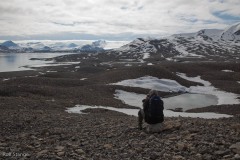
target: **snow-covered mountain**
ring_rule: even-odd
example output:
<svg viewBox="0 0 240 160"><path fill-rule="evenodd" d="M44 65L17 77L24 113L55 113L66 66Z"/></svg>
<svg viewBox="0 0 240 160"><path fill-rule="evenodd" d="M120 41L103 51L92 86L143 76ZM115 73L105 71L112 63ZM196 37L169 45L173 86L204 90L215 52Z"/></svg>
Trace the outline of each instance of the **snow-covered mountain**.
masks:
<svg viewBox="0 0 240 160"><path fill-rule="evenodd" d="M6 41L4 42L0 45L8 48L11 49L16 49L20 47L15 43L12 41Z"/></svg>
<svg viewBox="0 0 240 160"><path fill-rule="evenodd" d="M9 51L8 47L1 45L0 46L0 52L8 52Z"/></svg>
<svg viewBox="0 0 240 160"><path fill-rule="evenodd" d="M218 60L239 60L240 56L240 23L231 26L224 30L212 29L204 29L199 31L195 33L176 34L169 37L158 39L147 39L139 38L111 52L119 53L122 56L127 56L131 58L136 58L140 59L142 57L147 53L151 54L149 58L153 58L159 60L165 60L178 61L182 60L186 61L191 59L208 61L213 59Z"/></svg>
<svg viewBox="0 0 240 160"><path fill-rule="evenodd" d="M127 41L111 41L99 40L95 41L91 40L67 40L61 41L62 40L57 41L45 40L40 41L35 40L31 41L18 41L14 42L10 41L6 41L1 44L0 52L55 52L59 51L64 52L64 51L71 52L97 52L102 51L106 49L110 49L117 48L125 44L130 43Z"/></svg>
<svg viewBox="0 0 240 160"><path fill-rule="evenodd" d="M229 27L221 33L221 35L220 39L225 41L229 41L238 42L240 43L240 23L233 25Z"/></svg>
<svg viewBox="0 0 240 160"><path fill-rule="evenodd" d="M107 44L108 43L104 40L98 40L93 42L92 41L92 46L101 48L105 48L105 47Z"/></svg>
<svg viewBox="0 0 240 160"><path fill-rule="evenodd" d="M194 38L201 38L205 40L209 40L219 42L224 41L230 43L238 43L240 39L240 23L237 23L231 26L230 26L224 30L214 29L205 29L201 30L196 33L192 33L178 34L173 35L173 37L177 37Z"/></svg>

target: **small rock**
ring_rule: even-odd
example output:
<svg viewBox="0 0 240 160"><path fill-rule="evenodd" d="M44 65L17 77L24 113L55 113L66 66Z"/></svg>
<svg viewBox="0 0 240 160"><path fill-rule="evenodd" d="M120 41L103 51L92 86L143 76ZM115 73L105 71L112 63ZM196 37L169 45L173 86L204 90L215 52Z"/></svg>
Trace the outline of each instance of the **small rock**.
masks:
<svg viewBox="0 0 240 160"><path fill-rule="evenodd" d="M212 160L212 156L208 154L204 154L203 157L204 160Z"/></svg>
<svg viewBox="0 0 240 160"><path fill-rule="evenodd" d="M150 135L152 136L149 136L148 140L152 140L156 138L154 135Z"/></svg>
<svg viewBox="0 0 240 160"><path fill-rule="evenodd" d="M104 147L108 149L111 149L112 147L112 145L110 144L105 144Z"/></svg>
<svg viewBox="0 0 240 160"><path fill-rule="evenodd" d="M143 152L143 148L142 147L139 147L135 148L135 151L138 153L142 153Z"/></svg>
<svg viewBox="0 0 240 160"><path fill-rule="evenodd" d="M73 149L78 149L79 145L76 145L69 142L68 144L67 142L67 146L70 147L75 148Z"/></svg>
<svg viewBox="0 0 240 160"><path fill-rule="evenodd" d="M26 148L30 150L34 150L36 148L30 145L27 145Z"/></svg>
<svg viewBox="0 0 240 160"><path fill-rule="evenodd" d="M237 143L230 146L230 149L235 153L240 154L240 142L237 142Z"/></svg>
<svg viewBox="0 0 240 160"><path fill-rule="evenodd" d="M76 149L78 150L74 150L79 154L82 155L82 154L86 154L85 153L82 149Z"/></svg>
<svg viewBox="0 0 240 160"><path fill-rule="evenodd" d="M57 152L57 155L60 156L60 157L65 155L65 152L63 151L59 152Z"/></svg>
<svg viewBox="0 0 240 160"><path fill-rule="evenodd" d="M7 145L7 143L0 143L1 148L2 147L6 147Z"/></svg>
<svg viewBox="0 0 240 160"><path fill-rule="evenodd" d="M76 137L72 137L71 139L72 141L76 141L78 139Z"/></svg>
<svg viewBox="0 0 240 160"><path fill-rule="evenodd" d="M47 150L43 150L37 153L37 157L39 157L44 155L49 151Z"/></svg>
<svg viewBox="0 0 240 160"><path fill-rule="evenodd" d="M28 134L27 133L23 133L19 135L19 138L24 138L28 136Z"/></svg>
<svg viewBox="0 0 240 160"><path fill-rule="evenodd" d="M57 146L56 148L55 146L55 150L60 151L64 150L65 147L61 146Z"/></svg>
<svg viewBox="0 0 240 160"><path fill-rule="evenodd" d="M174 141L178 139L177 137L172 137L167 139L170 139L168 140Z"/></svg>
<svg viewBox="0 0 240 160"><path fill-rule="evenodd" d="M142 137L142 136L146 136L146 133L145 132L141 132L139 136Z"/></svg>
<svg viewBox="0 0 240 160"><path fill-rule="evenodd" d="M62 160L62 158L58 156L54 156L54 159L57 160Z"/></svg>
<svg viewBox="0 0 240 160"><path fill-rule="evenodd" d="M33 135L29 138L33 139L37 139L37 137Z"/></svg>
<svg viewBox="0 0 240 160"><path fill-rule="evenodd" d="M184 139L187 140L193 140L196 135L196 133L194 133L186 135Z"/></svg>
<svg viewBox="0 0 240 160"><path fill-rule="evenodd" d="M177 156L173 156L172 159L175 160L185 160L185 158L180 155L175 155Z"/></svg>
<svg viewBox="0 0 240 160"><path fill-rule="evenodd" d="M49 135L49 130L47 129L43 129L41 133L41 135Z"/></svg>
<svg viewBox="0 0 240 160"><path fill-rule="evenodd" d="M186 150L186 145L185 144L180 142L181 143L177 143L177 147L180 151L185 150Z"/></svg>
<svg viewBox="0 0 240 160"><path fill-rule="evenodd" d="M229 153L230 151L231 150L228 150L224 151L215 151L214 154L216 155L223 156Z"/></svg>
<svg viewBox="0 0 240 160"><path fill-rule="evenodd" d="M240 133L240 124L234 124L230 127L232 128L236 130L236 131Z"/></svg>
<svg viewBox="0 0 240 160"><path fill-rule="evenodd" d="M238 154L237 153L234 157L234 160L240 160L240 155Z"/></svg>
<svg viewBox="0 0 240 160"><path fill-rule="evenodd" d="M196 159L198 160L202 159L202 155L199 153L197 154L196 155Z"/></svg>
<svg viewBox="0 0 240 160"><path fill-rule="evenodd" d="M159 158L159 154L156 152L152 152L150 155L150 159L151 159L155 160Z"/></svg>
<svg viewBox="0 0 240 160"><path fill-rule="evenodd" d="M223 158L228 159L229 159L233 156L231 155L226 155L224 156L223 157Z"/></svg>
<svg viewBox="0 0 240 160"><path fill-rule="evenodd" d="M159 124L155 124L147 125L146 129L148 133L157 133L162 131L163 129L163 124L161 123L157 123Z"/></svg>

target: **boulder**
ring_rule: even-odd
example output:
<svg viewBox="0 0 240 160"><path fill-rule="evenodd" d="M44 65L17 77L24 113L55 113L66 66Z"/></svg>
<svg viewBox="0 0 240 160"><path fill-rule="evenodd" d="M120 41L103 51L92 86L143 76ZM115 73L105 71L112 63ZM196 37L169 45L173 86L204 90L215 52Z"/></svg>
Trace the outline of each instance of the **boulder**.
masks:
<svg viewBox="0 0 240 160"><path fill-rule="evenodd" d="M178 121L166 121L168 122L153 124L148 124L146 127L147 132L152 133L156 133L161 132L167 130L176 130L180 129L181 125L182 124Z"/></svg>
<svg viewBox="0 0 240 160"><path fill-rule="evenodd" d="M163 123L159 123L155 124L151 124L147 125L146 129L148 133L155 133L163 131Z"/></svg>

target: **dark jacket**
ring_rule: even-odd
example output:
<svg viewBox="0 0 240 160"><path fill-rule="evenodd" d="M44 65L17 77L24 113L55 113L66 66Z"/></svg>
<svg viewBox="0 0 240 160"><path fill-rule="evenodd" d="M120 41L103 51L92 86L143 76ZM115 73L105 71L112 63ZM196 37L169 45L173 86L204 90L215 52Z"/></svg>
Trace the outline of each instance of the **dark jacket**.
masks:
<svg viewBox="0 0 240 160"><path fill-rule="evenodd" d="M162 112L156 117L151 117L149 114L150 101L151 97L147 97L147 98L143 100L143 109L145 116L144 118L146 123L151 124L153 124L160 123L164 121L164 116L163 111L164 107L162 105L163 109L162 107Z"/></svg>

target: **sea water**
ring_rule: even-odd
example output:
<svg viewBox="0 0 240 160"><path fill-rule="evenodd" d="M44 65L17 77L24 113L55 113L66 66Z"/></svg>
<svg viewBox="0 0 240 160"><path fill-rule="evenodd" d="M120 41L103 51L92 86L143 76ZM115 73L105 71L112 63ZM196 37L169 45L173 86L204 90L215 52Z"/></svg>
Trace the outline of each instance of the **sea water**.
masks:
<svg viewBox="0 0 240 160"><path fill-rule="evenodd" d="M70 54L68 53L0 53L0 72L5 72L18 71L29 70L33 70L29 67L33 66L39 66L37 67L45 66L49 66L53 65L53 61L35 60L29 60L32 58L40 58L38 59L45 58L51 58L63 55ZM28 67L26 67L27 65Z"/></svg>

